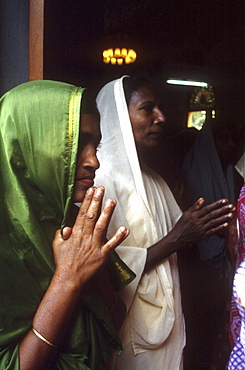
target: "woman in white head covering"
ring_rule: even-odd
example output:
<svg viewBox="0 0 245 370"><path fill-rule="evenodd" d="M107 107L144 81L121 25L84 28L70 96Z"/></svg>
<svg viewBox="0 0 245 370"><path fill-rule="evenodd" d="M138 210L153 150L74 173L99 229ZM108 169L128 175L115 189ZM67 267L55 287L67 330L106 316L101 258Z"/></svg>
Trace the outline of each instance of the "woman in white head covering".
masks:
<svg viewBox="0 0 245 370"><path fill-rule="evenodd" d="M172 194L164 180L143 163L143 158L158 145L162 134L165 117L159 107L158 96L148 81L124 77L106 84L98 94L97 103L101 117L102 142L98 154L101 166L97 173L96 184L103 184L106 189L106 195L117 200L117 208L108 231L109 238L116 225L123 224L130 229L130 234L126 241L117 249L118 254L137 275L136 279L121 292L128 309L127 317L121 335L123 347L123 354L116 357L113 368L118 369L136 370L144 368L151 369L177 370L182 368L182 354L185 343L185 332L182 312L177 263L175 251L187 246L191 241L222 229L231 215L225 215L211 226L211 218L222 214L220 207L225 204L226 213L233 209L224 199L203 208L204 199L200 198L181 218L181 212ZM133 87L127 88L127 82L132 83ZM210 217L209 210L214 211Z"/></svg>

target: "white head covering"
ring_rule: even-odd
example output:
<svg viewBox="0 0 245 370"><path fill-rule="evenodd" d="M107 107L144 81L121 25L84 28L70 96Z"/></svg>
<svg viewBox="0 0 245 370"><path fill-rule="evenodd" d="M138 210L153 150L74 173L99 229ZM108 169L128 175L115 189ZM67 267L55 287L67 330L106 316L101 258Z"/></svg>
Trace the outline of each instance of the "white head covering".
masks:
<svg viewBox="0 0 245 370"><path fill-rule="evenodd" d="M176 336L174 344L175 350L181 355L184 342L183 324L180 300L178 274L175 254L161 263L158 267L143 275L146 258L146 249L158 241L169 232L181 214L180 210L173 196L165 182L153 171L148 168L141 170L135 145L134 138L123 88L123 77L105 85L98 94L97 102L101 117L102 142L98 152L98 157L101 165L96 174L96 186L101 185L105 186L106 192L105 197L116 199L117 205L108 232L109 238L121 224L130 229L130 235L117 250L120 256L136 274L137 278L124 291L123 296L129 309L125 327L129 327L131 343L135 354L158 348L166 341L166 350L164 357L173 359L173 347L170 348L171 334ZM129 341L129 335L122 333L123 344L125 347L124 338ZM180 360L176 354L177 362ZM172 368L178 369L174 364Z"/></svg>

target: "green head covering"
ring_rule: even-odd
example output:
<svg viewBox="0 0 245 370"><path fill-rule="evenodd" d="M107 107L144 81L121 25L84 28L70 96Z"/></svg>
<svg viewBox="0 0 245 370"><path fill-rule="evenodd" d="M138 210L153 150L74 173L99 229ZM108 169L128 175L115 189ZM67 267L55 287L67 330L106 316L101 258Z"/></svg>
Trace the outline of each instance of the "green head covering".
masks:
<svg viewBox="0 0 245 370"><path fill-rule="evenodd" d="M31 326L33 317L42 298L52 278L55 267L53 257L51 244L56 230L64 225L72 199L79 131L81 102L83 89L68 84L51 81L33 81L21 85L6 93L0 101L0 273L0 369L6 369L11 362L11 369L18 369L18 341ZM98 369L103 368L103 362L108 360L109 344L120 350L119 342L107 310L101 298L94 289L85 292L58 354L55 366L60 369L87 369L86 363L89 368ZM93 358L88 362L87 357Z"/></svg>

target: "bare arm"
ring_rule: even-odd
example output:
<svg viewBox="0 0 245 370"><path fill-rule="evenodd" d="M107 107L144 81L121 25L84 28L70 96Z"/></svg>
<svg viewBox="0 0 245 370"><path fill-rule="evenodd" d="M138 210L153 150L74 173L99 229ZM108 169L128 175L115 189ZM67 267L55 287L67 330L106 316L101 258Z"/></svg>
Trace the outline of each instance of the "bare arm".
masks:
<svg viewBox="0 0 245 370"><path fill-rule="evenodd" d="M162 239L147 249L147 259L144 272L147 272L156 266L173 253L187 247L196 242L204 239L211 235L223 232L226 227L228 227L228 222L232 219L235 208L232 204L228 204L227 199L221 199L206 206L204 206L204 199L200 197L194 204L194 205L184 212L182 216L171 231Z"/></svg>
<svg viewBox="0 0 245 370"><path fill-rule="evenodd" d="M70 236L67 240L63 240L57 233L53 247L54 255L56 266L56 270L51 282L39 306L33 319L33 328L52 344L59 346L66 331L82 290L87 282L98 273L107 260L110 253L117 246L127 237L129 231L122 226L109 241L105 243L106 233L109 222L116 204L114 200L108 200L100 213L101 205L104 191L101 187L97 189L89 189L81 206L75 223ZM48 369L50 364L53 362L57 351L57 348L40 339L31 329L20 343L20 370L39 369Z"/></svg>

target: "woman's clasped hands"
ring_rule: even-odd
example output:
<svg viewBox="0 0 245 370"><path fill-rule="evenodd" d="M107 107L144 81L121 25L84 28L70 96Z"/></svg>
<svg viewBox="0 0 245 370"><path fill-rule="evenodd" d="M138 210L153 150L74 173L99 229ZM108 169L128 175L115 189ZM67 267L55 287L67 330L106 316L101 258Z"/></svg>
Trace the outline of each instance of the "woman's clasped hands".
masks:
<svg viewBox="0 0 245 370"><path fill-rule="evenodd" d="M65 227L62 232L58 230L53 241L53 249L56 268L55 274L65 280L69 279L80 288L97 273L106 262L111 251L115 249L129 234L129 230L123 226L118 229L110 240L106 240L107 229L116 205L116 201L108 198L102 208L102 204L104 193L104 187L93 187L88 189L79 210L73 227Z"/></svg>

